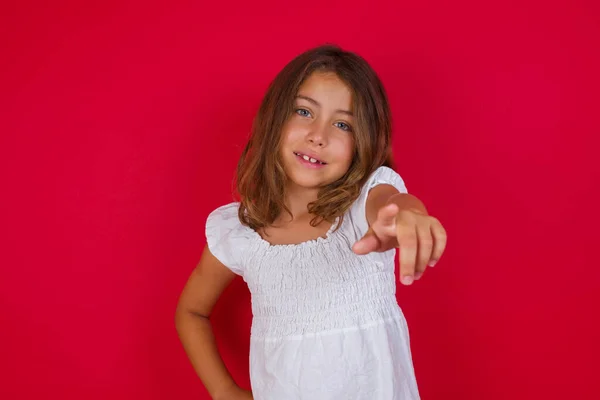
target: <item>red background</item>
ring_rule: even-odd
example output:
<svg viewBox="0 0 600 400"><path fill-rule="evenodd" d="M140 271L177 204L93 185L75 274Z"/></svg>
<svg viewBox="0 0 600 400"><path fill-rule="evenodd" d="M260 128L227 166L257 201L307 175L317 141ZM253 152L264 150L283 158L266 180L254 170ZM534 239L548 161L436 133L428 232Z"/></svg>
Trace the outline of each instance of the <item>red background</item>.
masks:
<svg viewBox="0 0 600 400"><path fill-rule="evenodd" d="M410 326L415 366L423 399L600 399L598 378L600 274L597 264L600 188L597 136L599 132L600 11L596 2L369 1L292 2L196 1L133 2L112 0L101 2L2 2L1 16L0 113L2 190L0 216L3 234L0 264L0 399L207 399L179 343L174 326L174 310L180 290L198 260L204 244L204 220L212 209L231 200L232 175L253 117L270 80L297 53L324 42L335 42L364 56L379 73L388 90L395 121L395 152L400 172L409 187L447 227L450 247L440 264L415 286L397 291ZM239 279L223 296L215 315L215 329L226 362L240 383L246 385L250 312L249 293Z"/></svg>

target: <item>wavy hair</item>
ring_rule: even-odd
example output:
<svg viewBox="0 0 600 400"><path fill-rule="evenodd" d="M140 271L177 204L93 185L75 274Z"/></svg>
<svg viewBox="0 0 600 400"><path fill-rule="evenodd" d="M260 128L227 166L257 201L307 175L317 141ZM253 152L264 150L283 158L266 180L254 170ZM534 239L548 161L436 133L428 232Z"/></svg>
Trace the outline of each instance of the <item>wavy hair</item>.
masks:
<svg viewBox="0 0 600 400"><path fill-rule="evenodd" d="M270 85L253 122L250 138L239 160L236 175L236 189L240 197L239 218L241 223L255 230L270 226L282 212L290 212L284 203L287 178L280 160L281 129L293 112L295 98L302 83L314 72L334 72L353 92L353 111L355 115L354 137L355 147L353 160L346 174L336 181L320 189L317 200L308 205L309 212L314 216L311 225L315 226L324 220L331 221L338 217L342 218L346 211L358 197L369 176L380 166L393 167L391 144L391 115L386 92L376 73L364 59L355 53L345 51L334 45L323 45L304 52L288 63L275 78Z"/></svg>

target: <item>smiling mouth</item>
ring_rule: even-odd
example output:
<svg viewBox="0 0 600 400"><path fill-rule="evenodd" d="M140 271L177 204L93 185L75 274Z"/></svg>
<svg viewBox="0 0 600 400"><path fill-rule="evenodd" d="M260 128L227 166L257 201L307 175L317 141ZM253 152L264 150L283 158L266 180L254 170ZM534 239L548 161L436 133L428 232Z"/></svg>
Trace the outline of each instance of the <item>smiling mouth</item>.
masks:
<svg viewBox="0 0 600 400"><path fill-rule="evenodd" d="M305 160L305 161L315 164L325 165L328 164L319 160L308 156L301 153L295 152L294 153L295 155Z"/></svg>

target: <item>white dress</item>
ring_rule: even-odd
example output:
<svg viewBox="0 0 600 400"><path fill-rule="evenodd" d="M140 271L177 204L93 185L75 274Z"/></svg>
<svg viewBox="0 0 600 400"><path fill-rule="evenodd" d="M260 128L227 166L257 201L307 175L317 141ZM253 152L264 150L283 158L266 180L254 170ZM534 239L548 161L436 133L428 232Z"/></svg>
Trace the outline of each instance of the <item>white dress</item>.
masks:
<svg viewBox="0 0 600 400"><path fill-rule="evenodd" d="M251 330L250 375L254 400L418 400L419 396L411 356L408 331L405 319L395 297L396 281L394 270L395 250L359 256L352 252L351 246L364 235L368 228L365 212L368 191L378 184L391 184L403 193L407 192L402 178L390 168L380 167L372 175L356 201L347 212L339 229L335 230L337 219L325 237L293 245L271 245L255 231L241 224L238 218L238 202L223 206L210 213L206 226L207 243L212 253L226 266L245 280L251 293L253 318Z"/></svg>

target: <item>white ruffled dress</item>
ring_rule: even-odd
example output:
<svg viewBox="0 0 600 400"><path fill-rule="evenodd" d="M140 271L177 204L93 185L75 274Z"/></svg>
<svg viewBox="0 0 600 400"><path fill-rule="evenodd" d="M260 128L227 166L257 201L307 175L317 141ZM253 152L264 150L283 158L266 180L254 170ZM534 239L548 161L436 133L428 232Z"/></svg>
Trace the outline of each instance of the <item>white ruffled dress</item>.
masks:
<svg viewBox="0 0 600 400"><path fill-rule="evenodd" d="M206 224L207 243L212 253L226 266L245 280L251 293L253 318L251 330L250 375L254 400L419 400L419 395L412 362L407 324L395 297L396 281L394 270L395 250L359 256L353 253L350 247L368 231L365 209L368 191L379 184L389 184L406 194L403 179L390 168L380 167L373 173L356 201L347 212L339 229L334 230L339 221L335 222L325 237L293 245L271 245L255 231L241 224L238 218L238 202L222 206L211 213Z"/></svg>

